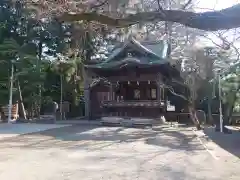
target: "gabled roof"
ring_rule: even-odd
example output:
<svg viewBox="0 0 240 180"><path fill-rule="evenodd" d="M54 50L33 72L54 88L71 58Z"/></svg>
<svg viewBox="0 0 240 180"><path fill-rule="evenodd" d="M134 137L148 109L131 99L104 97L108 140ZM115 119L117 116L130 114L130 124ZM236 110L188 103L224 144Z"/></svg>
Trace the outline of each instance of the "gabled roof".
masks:
<svg viewBox="0 0 240 180"><path fill-rule="evenodd" d="M111 55L104 61L97 64L91 65L86 65L85 67L89 68L98 69L105 69L120 68L124 66L133 65L149 65L147 66L162 64L167 63L168 51L168 47L169 47L167 43L163 41L153 42L148 43L146 42L141 43L134 39L135 38L131 38L127 41L120 47L115 48ZM127 51L130 49L134 50L142 54L140 57L126 57L118 58L121 54L122 52Z"/></svg>

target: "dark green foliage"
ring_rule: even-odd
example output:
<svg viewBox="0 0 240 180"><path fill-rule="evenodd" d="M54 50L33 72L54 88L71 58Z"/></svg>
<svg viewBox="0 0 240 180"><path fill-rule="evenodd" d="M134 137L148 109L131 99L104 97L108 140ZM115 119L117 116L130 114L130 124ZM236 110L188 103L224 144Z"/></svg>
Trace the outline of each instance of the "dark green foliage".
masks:
<svg viewBox="0 0 240 180"><path fill-rule="evenodd" d="M28 110L35 109L35 111L45 104L52 100L60 103L60 76L64 76L63 83L63 100L67 100L74 106L78 106L83 90L82 89L82 76L83 60L89 60L94 51L94 43L92 40L93 35L91 32L87 33L83 27L82 31L83 35L76 39L73 35L76 30L76 25L70 24L62 24L55 20L49 21L42 21L32 18L32 12L19 1L0 0L0 5L0 88L0 104L4 105L8 104L9 94L9 80L12 63L14 66L14 101L19 99L19 93L17 90L17 85L19 81L24 104ZM56 63L59 59L63 59L65 63ZM80 23L77 28L82 26Z"/></svg>

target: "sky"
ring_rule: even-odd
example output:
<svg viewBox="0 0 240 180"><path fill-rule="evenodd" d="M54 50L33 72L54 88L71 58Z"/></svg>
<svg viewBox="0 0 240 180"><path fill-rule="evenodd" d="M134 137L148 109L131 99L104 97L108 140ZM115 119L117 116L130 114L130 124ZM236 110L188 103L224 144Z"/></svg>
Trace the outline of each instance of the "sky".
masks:
<svg viewBox="0 0 240 180"><path fill-rule="evenodd" d="M240 0L197 0L195 1L199 1L197 5L196 6L200 8L196 9L197 12L201 12L213 10L219 10L227 8L237 4L240 3ZM205 38L204 38L199 42L202 42L198 44L201 46L209 45L212 46L212 45L215 46L213 43ZM228 42L232 42L231 40L235 38L240 36L240 34L237 34L236 36L231 33L231 31L228 31L225 36L230 41ZM209 37L215 42L218 44L221 44L222 42L220 39L213 35L214 34L209 33ZM234 45L235 47L239 49L240 47L240 42L236 41L235 40Z"/></svg>
<svg viewBox="0 0 240 180"><path fill-rule="evenodd" d="M197 7L198 7L200 8L196 10L199 11L210 11L208 10L212 9L218 10L230 7L235 4L240 3L240 0L197 0Z"/></svg>
<svg viewBox="0 0 240 180"><path fill-rule="evenodd" d="M210 11L215 10L219 10L227 8L232 6L238 3L240 3L240 0L196 0L196 6L195 10L198 12ZM199 42L198 44L199 46L212 45L214 45L211 41L206 39L207 38L201 38L200 44ZM231 32L232 31L230 31L226 33L225 36L228 40L229 42L233 42L232 41L235 37L239 37L240 35L240 34L235 35L233 36ZM213 34L212 36L210 32L209 34L212 40L218 44L220 44L223 42ZM235 46L240 47L240 42L234 42Z"/></svg>

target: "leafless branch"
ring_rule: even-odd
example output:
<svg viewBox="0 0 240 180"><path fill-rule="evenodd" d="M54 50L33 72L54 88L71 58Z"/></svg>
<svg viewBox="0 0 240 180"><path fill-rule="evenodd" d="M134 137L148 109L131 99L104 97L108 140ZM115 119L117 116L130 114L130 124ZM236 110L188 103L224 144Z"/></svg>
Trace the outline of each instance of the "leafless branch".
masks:
<svg viewBox="0 0 240 180"><path fill-rule="evenodd" d="M228 40L219 33L214 33L217 37L221 39L224 43L228 43L226 44L233 48L235 52L237 55L237 60L236 60L237 62L240 58L240 53L238 48L233 44L235 42L228 42Z"/></svg>
<svg viewBox="0 0 240 180"><path fill-rule="evenodd" d="M166 88L174 95L180 97L185 100L189 102L190 102L186 97L180 94L176 93L172 87L165 85L164 84L164 88Z"/></svg>
<svg viewBox="0 0 240 180"><path fill-rule="evenodd" d="M160 3L160 0L157 0L158 6L158 10L160 11L164 10L163 9Z"/></svg>
<svg viewBox="0 0 240 180"><path fill-rule="evenodd" d="M222 48L222 45L219 44L215 42L212 38L208 37L208 35L202 34L201 36L209 40L215 45L220 48Z"/></svg>
<svg viewBox="0 0 240 180"><path fill-rule="evenodd" d="M223 41L226 42L229 46L233 48L237 55L237 62L240 58L240 52L238 48L232 43L228 42L227 39L222 36L220 35L222 34L216 33L213 34L215 35ZM209 40L215 45L220 48L223 49L223 46L217 43L211 38L206 35L200 35L203 37Z"/></svg>
<svg viewBox="0 0 240 180"><path fill-rule="evenodd" d="M93 6L90 7L91 10L94 10L103 6L108 3L109 0L105 0L101 2L98 1L98 3L93 5Z"/></svg>
<svg viewBox="0 0 240 180"><path fill-rule="evenodd" d="M184 10L192 3L192 0L188 0L186 4L185 3L181 9Z"/></svg>
<svg viewBox="0 0 240 180"><path fill-rule="evenodd" d="M177 84L183 87L187 87L187 85L182 82L178 81L179 80L172 79L172 82Z"/></svg>
<svg viewBox="0 0 240 180"><path fill-rule="evenodd" d="M174 91L173 87L170 86L165 83L167 83L166 81L163 85L162 81L157 81L158 86L161 86L168 89L173 95L180 97L185 100L189 102L191 102L183 95L179 94ZM180 85L184 87L186 87L186 85L177 80L172 79L171 82L173 82L174 84L174 82L179 84ZM162 74L158 74L158 76L164 76Z"/></svg>
<svg viewBox="0 0 240 180"><path fill-rule="evenodd" d="M166 16L164 13L164 11L161 5L160 0L157 0L158 5L158 9L159 13L160 13L164 16Z"/></svg>

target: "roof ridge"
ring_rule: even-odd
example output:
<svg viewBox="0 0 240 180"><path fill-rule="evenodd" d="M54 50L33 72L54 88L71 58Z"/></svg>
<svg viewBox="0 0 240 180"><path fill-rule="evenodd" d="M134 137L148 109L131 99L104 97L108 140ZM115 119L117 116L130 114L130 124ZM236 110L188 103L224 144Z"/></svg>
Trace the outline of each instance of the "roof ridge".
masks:
<svg viewBox="0 0 240 180"><path fill-rule="evenodd" d="M131 40L132 38L135 42L136 41L143 45L144 44L149 45L153 44L157 44L162 43L167 41L164 40L152 40L154 41L150 40L144 40L140 41L142 40L137 40L136 38L132 37L128 38Z"/></svg>
<svg viewBox="0 0 240 180"><path fill-rule="evenodd" d="M153 45L163 43L168 41L162 40L156 40L152 41L148 40L139 41L132 37L132 39L133 39L143 45ZM127 41L123 42L118 42L115 47L117 48L121 48L126 42ZM129 38L127 42L131 41L129 40Z"/></svg>
<svg viewBox="0 0 240 180"><path fill-rule="evenodd" d="M160 57L154 52L150 49L145 46L140 42L135 39L136 38L131 38L130 42L134 42L133 43L147 52L157 57L162 58Z"/></svg>

